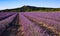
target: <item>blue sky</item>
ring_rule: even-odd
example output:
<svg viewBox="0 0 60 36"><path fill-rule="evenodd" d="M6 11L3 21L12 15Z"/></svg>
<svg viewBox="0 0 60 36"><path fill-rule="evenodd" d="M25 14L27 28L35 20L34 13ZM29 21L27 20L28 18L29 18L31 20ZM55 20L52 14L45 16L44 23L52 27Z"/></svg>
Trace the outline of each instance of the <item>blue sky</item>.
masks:
<svg viewBox="0 0 60 36"><path fill-rule="evenodd" d="M4 9L8 9L20 7L24 5L27 5L40 7L51 7L56 8L60 8L60 0L0 0L0 10Z"/></svg>

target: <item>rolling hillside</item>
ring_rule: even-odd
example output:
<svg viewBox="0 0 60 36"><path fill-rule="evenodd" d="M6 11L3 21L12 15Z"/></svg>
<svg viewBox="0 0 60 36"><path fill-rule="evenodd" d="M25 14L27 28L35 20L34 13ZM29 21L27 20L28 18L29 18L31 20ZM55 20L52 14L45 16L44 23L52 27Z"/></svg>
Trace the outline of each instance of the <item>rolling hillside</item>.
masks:
<svg viewBox="0 0 60 36"><path fill-rule="evenodd" d="M39 12L43 11L44 12L56 11L60 11L60 8L53 8L41 7L29 6L22 6L22 7L11 9L0 10L0 12L30 12L34 11L35 13L35 11Z"/></svg>

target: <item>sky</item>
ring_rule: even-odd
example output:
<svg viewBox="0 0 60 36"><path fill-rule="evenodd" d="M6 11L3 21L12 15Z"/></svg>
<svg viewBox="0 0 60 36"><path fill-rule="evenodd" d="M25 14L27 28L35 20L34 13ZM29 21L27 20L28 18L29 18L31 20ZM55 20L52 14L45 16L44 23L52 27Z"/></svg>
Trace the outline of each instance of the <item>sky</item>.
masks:
<svg viewBox="0 0 60 36"><path fill-rule="evenodd" d="M40 7L49 7L56 8L60 8L60 0L0 0L0 10L7 9L9 9L21 7L25 5L35 6Z"/></svg>

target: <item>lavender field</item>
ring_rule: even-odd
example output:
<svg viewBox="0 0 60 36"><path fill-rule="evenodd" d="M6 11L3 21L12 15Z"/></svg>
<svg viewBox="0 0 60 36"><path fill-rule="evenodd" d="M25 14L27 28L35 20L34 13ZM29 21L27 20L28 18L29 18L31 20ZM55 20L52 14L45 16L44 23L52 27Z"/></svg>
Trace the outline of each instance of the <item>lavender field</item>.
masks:
<svg viewBox="0 0 60 36"><path fill-rule="evenodd" d="M0 36L60 36L60 12L0 12Z"/></svg>

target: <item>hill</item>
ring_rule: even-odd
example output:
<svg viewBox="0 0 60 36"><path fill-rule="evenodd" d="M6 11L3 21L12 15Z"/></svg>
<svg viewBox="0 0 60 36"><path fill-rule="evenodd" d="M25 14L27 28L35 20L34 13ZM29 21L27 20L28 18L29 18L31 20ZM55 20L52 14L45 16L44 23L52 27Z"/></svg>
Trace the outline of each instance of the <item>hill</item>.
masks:
<svg viewBox="0 0 60 36"><path fill-rule="evenodd" d="M46 10L46 12L53 11L60 11L60 8L53 8L41 7L29 6L22 6L22 7L11 9L0 10L0 12L28 12L37 11L41 11L45 12Z"/></svg>

